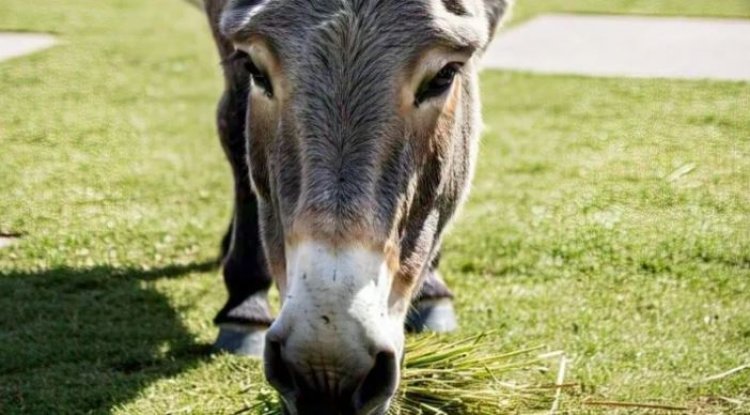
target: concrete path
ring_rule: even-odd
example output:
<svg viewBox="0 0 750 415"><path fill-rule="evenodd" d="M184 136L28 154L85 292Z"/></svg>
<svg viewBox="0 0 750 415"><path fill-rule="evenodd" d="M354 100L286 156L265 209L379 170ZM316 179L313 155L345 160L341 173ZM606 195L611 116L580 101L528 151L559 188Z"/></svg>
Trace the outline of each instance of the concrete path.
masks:
<svg viewBox="0 0 750 415"><path fill-rule="evenodd" d="M2 249L10 246L14 244L18 241L18 238L12 237L0 236L0 249Z"/></svg>
<svg viewBox="0 0 750 415"><path fill-rule="evenodd" d="M6 33L0 32L0 61L20 56L38 51L50 47L55 43L55 37L45 34L17 33Z"/></svg>
<svg viewBox="0 0 750 415"><path fill-rule="evenodd" d="M543 15L521 25L502 32L487 52L484 63L485 67L547 73L574 74L596 76L636 77L657 77L687 79L750 80L750 20L677 18L617 16L551 15Z"/></svg>

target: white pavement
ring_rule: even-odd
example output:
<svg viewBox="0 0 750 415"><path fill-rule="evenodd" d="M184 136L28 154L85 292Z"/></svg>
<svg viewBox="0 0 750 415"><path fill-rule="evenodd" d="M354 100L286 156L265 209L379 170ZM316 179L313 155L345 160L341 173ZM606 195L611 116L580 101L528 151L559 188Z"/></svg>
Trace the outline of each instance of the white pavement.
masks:
<svg viewBox="0 0 750 415"><path fill-rule="evenodd" d="M19 33L6 33L0 32L0 61L20 56L38 51L50 47L55 44L55 37L45 34Z"/></svg>
<svg viewBox="0 0 750 415"><path fill-rule="evenodd" d="M14 244L17 240L17 238L0 236L0 249L2 249L10 246Z"/></svg>
<svg viewBox="0 0 750 415"><path fill-rule="evenodd" d="M573 74L595 76L640 77L750 81L750 20L728 19L676 18L618 16L555 15L540 16L520 26L510 28L501 33L486 53L484 67L557 74Z"/></svg>

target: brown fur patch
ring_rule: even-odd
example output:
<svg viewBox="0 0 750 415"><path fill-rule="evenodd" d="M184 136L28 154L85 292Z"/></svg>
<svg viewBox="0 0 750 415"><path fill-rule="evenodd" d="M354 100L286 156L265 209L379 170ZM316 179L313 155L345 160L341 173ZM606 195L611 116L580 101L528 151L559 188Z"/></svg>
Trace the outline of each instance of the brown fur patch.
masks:
<svg viewBox="0 0 750 415"><path fill-rule="evenodd" d="M397 273L400 267L400 251L399 246L390 241L386 243L384 251L387 266L392 275Z"/></svg>
<svg viewBox="0 0 750 415"><path fill-rule="evenodd" d="M326 213L319 214L307 211L299 213L294 220L293 229L287 234L285 242L293 246L303 240L313 240L325 243L333 247L350 246L359 246L383 253L387 239L385 235L371 223L367 222L368 217L361 217L343 224L339 218L332 217Z"/></svg>
<svg viewBox="0 0 750 415"><path fill-rule="evenodd" d="M443 106L436 122L430 143L430 151L435 154L442 155L446 154L449 150L454 134L455 122L457 109L459 105L462 88L462 83L458 77L453 84L450 92Z"/></svg>

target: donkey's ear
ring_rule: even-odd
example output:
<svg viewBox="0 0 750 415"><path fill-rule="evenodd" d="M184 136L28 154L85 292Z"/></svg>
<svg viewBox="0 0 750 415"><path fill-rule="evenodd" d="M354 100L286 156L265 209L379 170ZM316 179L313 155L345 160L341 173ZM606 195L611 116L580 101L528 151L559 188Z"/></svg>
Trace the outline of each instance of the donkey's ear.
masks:
<svg viewBox="0 0 750 415"><path fill-rule="evenodd" d="M228 0L225 5L221 13L220 24L221 33L228 38L232 39L239 35L248 24L253 16L257 14L269 0Z"/></svg>
<svg viewBox="0 0 750 415"><path fill-rule="evenodd" d="M514 0L483 0L485 5L485 11L489 22L488 26L490 31L490 40L493 38L497 30L508 17L510 14Z"/></svg>

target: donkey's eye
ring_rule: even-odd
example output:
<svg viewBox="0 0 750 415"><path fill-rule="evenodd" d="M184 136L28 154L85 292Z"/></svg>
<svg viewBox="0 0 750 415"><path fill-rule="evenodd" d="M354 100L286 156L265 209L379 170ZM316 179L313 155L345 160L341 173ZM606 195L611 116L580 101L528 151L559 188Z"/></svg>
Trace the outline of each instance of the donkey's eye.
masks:
<svg viewBox="0 0 750 415"><path fill-rule="evenodd" d="M268 76L255 65L249 58L245 64L246 69L250 74L254 85L255 85L263 89L264 93L267 97L272 98L273 96L273 90L272 85Z"/></svg>
<svg viewBox="0 0 750 415"><path fill-rule="evenodd" d="M250 75L254 85L261 88L267 97L272 98L273 96L273 91L272 84L266 73L256 66L248 54L241 50L236 50L230 58L233 61L240 62Z"/></svg>
<svg viewBox="0 0 750 415"><path fill-rule="evenodd" d="M443 95L451 86L456 76L460 71L463 64L458 62L452 62L443 67L433 78L422 84L416 94L415 105L418 106L423 102L429 99Z"/></svg>

